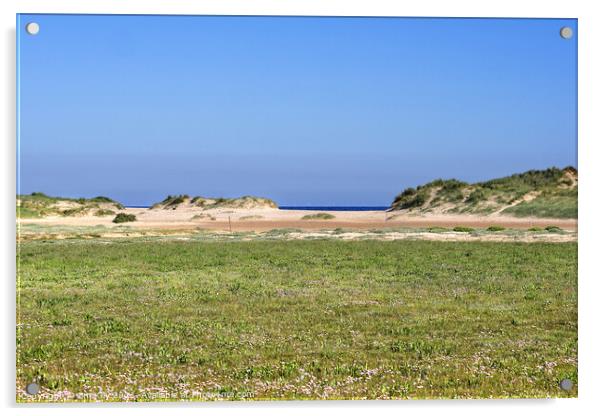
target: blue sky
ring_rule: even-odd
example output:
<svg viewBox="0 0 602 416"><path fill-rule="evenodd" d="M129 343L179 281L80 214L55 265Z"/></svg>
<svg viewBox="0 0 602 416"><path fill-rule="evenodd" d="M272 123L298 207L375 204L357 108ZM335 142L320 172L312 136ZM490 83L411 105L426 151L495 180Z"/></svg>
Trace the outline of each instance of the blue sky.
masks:
<svg viewBox="0 0 602 416"><path fill-rule="evenodd" d="M478 181L532 169L576 164L576 92L577 24L575 19L463 19L150 16L20 15L18 19L19 139L19 193L38 191L53 195L80 197L107 195L129 205L146 205L175 194L233 197L249 194L273 198L281 205L388 205L399 191L439 177ZM23 29L30 20L40 23L40 34L31 37ZM561 27L572 26L575 36L567 41L558 35Z"/></svg>

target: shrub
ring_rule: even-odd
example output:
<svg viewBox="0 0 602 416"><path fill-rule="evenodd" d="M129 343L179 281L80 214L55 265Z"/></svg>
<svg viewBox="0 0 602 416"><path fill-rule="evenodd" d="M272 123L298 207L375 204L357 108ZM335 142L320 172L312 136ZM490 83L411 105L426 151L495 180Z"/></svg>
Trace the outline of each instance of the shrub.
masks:
<svg viewBox="0 0 602 416"><path fill-rule="evenodd" d="M447 201L452 202L457 202L462 201L464 197L462 192L460 188L452 188L446 189L444 188L438 193L441 194Z"/></svg>
<svg viewBox="0 0 602 416"><path fill-rule="evenodd" d="M466 201L466 202L471 203L476 203L482 201L486 199L486 196L482 189L475 189L469 196Z"/></svg>
<svg viewBox="0 0 602 416"><path fill-rule="evenodd" d="M442 189L446 191L460 189L468 185L468 183L454 179L451 179L443 181L442 185Z"/></svg>
<svg viewBox="0 0 602 416"><path fill-rule="evenodd" d="M416 190L416 189L412 187L408 187L410 188L407 188L401 193L397 195L394 201L394 203L400 202L402 199L415 195L417 191Z"/></svg>
<svg viewBox="0 0 602 416"><path fill-rule="evenodd" d="M400 195L397 199L397 204L399 204L399 209L406 209L411 208L420 207L424 205L427 199L424 191L420 192L420 191L413 195L403 197Z"/></svg>
<svg viewBox="0 0 602 416"><path fill-rule="evenodd" d="M417 188L407 188L394 199L393 205L397 206L400 209L405 209L423 206L427 199L427 194L429 190L422 187Z"/></svg>
<svg viewBox="0 0 602 416"><path fill-rule="evenodd" d="M557 226L547 226L546 228L545 226L545 230L549 232L560 232L563 230Z"/></svg>
<svg viewBox="0 0 602 416"><path fill-rule="evenodd" d="M423 193L417 193L415 197L410 201L402 206L403 208L418 207L424 205L427 199L425 194Z"/></svg>
<svg viewBox="0 0 602 416"><path fill-rule="evenodd" d="M453 231L458 232L470 232L474 231L474 228L463 226L457 226L453 228Z"/></svg>
<svg viewBox="0 0 602 416"><path fill-rule="evenodd" d="M496 232L505 230L505 227L496 225L495 225L487 227L487 231L489 231Z"/></svg>
<svg viewBox="0 0 602 416"><path fill-rule="evenodd" d="M544 230L540 227L532 227L527 230L533 232L539 232Z"/></svg>
<svg viewBox="0 0 602 416"><path fill-rule="evenodd" d="M137 220L135 215L133 214L118 213L115 217L112 222L117 223L132 222Z"/></svg>

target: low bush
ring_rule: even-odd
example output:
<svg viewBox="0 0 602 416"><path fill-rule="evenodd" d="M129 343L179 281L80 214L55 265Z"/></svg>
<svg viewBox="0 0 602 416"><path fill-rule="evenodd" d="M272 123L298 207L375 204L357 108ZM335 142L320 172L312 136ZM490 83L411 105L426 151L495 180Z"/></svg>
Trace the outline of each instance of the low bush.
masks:
<svg viewBox="0 0 602 416"><path fill-rule="evenodd" d="M505 230L505 227L496 225L492 225L494 226L489 226L487 229L487 231L496 232Z"/></svg>
<svg viewBox="0 0 602 416"><path fill-rule="evenodd" d="M475 189L468 197L466 201L468 203L476 203L482 201L486 199L486 195L482 189Z"/></svg>
<svg viewBox="0 0 602 416"><path fill-rule="evenodd" d="M118 213L115 217L112 222L117 223L132 222L137 220L135 215L133 214Z"/></svg>
<svg viewBox="0 0 602 416"><path fill-rule="evenodd" d="M396 209L406 209L420 207L424 205L427 200L430 193L430 188L419 187L417 188L408 188L398 195L396 197L393 203Z"/></svg>
<svg viewBox="0 0 602 416"><path fill-rule="evenodd" d="M458 232L470 232L474 231L474 228L462 226L457 226L453 228L453 231Z"/></svg>

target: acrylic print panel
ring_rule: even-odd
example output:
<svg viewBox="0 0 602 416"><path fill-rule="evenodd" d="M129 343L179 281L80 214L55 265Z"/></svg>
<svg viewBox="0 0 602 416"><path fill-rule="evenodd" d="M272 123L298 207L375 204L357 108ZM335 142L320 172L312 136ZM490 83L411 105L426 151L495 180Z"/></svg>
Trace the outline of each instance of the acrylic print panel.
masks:
<svg viewBox="0 0 602 416"><path fill-rule="evenodd" d="M577 393L577 228L576 91L577 21L572 19L490 19L60 15L18 15L18 222L17 401L96 401L495 398L518 397L575 397Z"/></svg>

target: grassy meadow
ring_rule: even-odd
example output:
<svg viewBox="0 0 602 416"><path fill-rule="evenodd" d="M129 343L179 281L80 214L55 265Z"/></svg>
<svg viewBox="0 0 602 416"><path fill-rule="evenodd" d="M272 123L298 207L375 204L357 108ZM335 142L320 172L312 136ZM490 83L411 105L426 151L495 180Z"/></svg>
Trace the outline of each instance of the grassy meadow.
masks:
<svg viewBox="0 0 602 416"><path fill-rule="evenodd" d="M573 397L577 395L577 243L532 243L310 240L306 241L206 241L123 239L25 241L19 244L17 382L19 401L169 400L358 399L530 397ZM35 380L43 387L37 397L24 394L24 385ZM564 377L572 379L576 386L568 393L557 386Z"/></svg>

